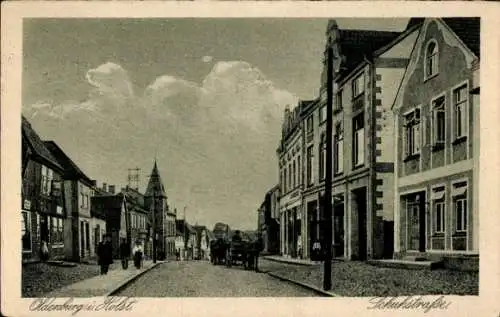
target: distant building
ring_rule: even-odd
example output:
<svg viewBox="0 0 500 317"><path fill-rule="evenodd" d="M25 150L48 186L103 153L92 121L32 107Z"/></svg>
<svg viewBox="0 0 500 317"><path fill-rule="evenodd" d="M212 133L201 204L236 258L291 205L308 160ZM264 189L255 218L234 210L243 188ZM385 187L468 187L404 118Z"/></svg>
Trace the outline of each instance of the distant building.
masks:
<svg viewBox="0 0 500 317"><path fill-rule="evenodd" d="M167 251L166 243L173 240L171 235L167 241L166 229L165 226L167 219L168 204L166 192L160 175L157 166L156 159L154 164L147 187L144 197L145 207L149 212L151 221L151 226L155 226L156 237L151 236L151 239L156 239L157 243L156 248L158 259L165 259L167 255L166 251ZM151 228L151 235L153 232L153 228Z"/></svg>
<svg viewBox="0 0 500 317"><path fill-rule="evenodd" d="M394 249L396 257L419 256L431 259L456 258L462 256L479 255L479 211L478 204L479 194L478 169L479 155L479 110L480 18L430 18L426 19L412 19L409 23L418 27L418 36L393 107L396 124L395 134L396 164L395 169L396 177L394 202L395 210L395 238Z"/></svg>
<svg viewBox="0 0 500 317"><path fill-rule="evenodd" d="M276 254L280 252L280 229L278 219L272 217L273 213L273 198L276 199L279 188L277 185L270 190L266 194L264 200L259 209L259 223L258 232L262 235L263 247L263 252L266 253ZM274 212L276 215L277 213L275 210ZM274 206L276 209L276 204Z"/></svg>
<svg viewBox="0 0 500 317"><path fill-rule="evenodd" d="M106 217L106 233L111 234L113 251L113 258L119 258L119 247L121 238L128 238L127 225L127 213L125 196L120 193L116 195L102 196L95 196L91 198L92 214L105 215Z"/></svg>
<svg viewBox="0 0 500 317"><path fill-rule="evenodd" d="M127 186L127 187L121 189L121 193L125 196L127 215L127 237L132 249L135 242L140 241L144 248L145 253L150 257L152 256L151 252L152 248L151 243L149 240L148 231L150 224L149 211L145 208L144 201L144 195L135 189Z"/></svg>
<svg viewBox="0 0 500 317"><path fill-rule="evenodd" d="M22 261L36 260L40 259L41 244L44 240L48 246L50 258L64 258L71 245L65 241L65 235L72 235L72 225L64 206L63 181L62 177L64 170L57 160L47 148L26 118L22 116L22 176L21 201Z"/></svg>

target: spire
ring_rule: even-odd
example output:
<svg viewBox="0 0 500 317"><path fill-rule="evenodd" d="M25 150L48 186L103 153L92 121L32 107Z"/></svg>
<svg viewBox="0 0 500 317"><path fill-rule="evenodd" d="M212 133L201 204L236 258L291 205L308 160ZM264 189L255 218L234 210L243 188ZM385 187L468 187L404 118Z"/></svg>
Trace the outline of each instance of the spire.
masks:
<svg viewBox="0 0 500 317"><path fill-rule="evenodd" d="M155 159L154 164L150 177L146 191L145 196L153 196L153 193L158 196L163 197L167 197L166 194L163 183L162 181L158 170L156 158Z"/></svg>

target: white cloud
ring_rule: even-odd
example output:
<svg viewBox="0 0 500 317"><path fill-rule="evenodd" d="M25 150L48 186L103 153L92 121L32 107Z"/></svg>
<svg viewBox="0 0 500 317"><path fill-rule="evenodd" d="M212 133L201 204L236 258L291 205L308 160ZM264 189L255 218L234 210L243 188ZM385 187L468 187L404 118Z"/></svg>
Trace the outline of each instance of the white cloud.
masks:
<svg viewBox="0 0 500 317"><path fill-rule="evenodd" d="M202 57L202 61L205 63L208 63L212 61L213 59L213 57L208 55Z"/></svg>

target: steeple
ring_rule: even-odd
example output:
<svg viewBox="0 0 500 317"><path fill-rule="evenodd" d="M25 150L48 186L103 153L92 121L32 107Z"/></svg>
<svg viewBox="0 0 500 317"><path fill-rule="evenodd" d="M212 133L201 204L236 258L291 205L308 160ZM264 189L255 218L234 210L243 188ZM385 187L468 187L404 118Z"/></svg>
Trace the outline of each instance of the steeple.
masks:
<svg viewBox="0 0 500 317"><path fill-rule="evenodd" d="M167 197L166 194L162 180L158 171L156 159L155 159L153 168L150 177L146 191L145 196L149 197L153 196L153 192L157 197Z"/></svg>

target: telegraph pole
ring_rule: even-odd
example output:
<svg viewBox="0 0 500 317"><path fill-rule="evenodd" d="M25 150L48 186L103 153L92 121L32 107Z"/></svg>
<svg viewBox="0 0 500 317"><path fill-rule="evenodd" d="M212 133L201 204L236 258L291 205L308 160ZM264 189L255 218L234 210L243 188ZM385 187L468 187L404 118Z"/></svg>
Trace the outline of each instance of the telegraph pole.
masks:
<svg viewBox="0 0 500 317"><path fill-rule="evenodd" d="M331 288L332 243L332 237L333 233L332 226L332 192L333 164L332 145L333 95L333 73L332 48L330 42L327 49L327 111L326 134L326 168L325 183L324 206L324 230L325 247L324 270L324 276L323 287L325 291L332 289Z"/></svg>

